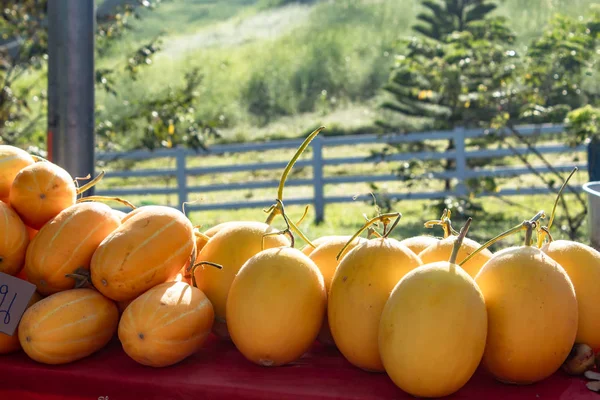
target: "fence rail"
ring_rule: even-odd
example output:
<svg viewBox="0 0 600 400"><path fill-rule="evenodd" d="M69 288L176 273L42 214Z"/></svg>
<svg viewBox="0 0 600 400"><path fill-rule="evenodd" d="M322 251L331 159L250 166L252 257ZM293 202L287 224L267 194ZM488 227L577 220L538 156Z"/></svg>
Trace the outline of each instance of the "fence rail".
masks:
<svg viewBox="0 0 600 400"><path fill-rule="evenodd" d="M323 221L326 204L350 202L355 200L349 196L325 196L324 186L354 183L368 183L396 181L399 176L392 174L362 174L342 176L325 176L324 167L366 163L371 162L364 157L324 157L324 148L340 146L357 146L363 144L394 144L453 139L456 149L444 152L426 151L394 154L386 156L383 162L398 161L455 159L455 169L427 174L430 179L444 179L456 181L451 190L386 194L391 199L437 199L449 196L463 196L469 194L466 183L468 179L487 177L512 177L532 174L529 166L507 166L468 168L468 160L476 158L494 159L508 156L529 154L530 150L525 147L467 150L467 140L485 136L487 132L481 129L465 129L459 128L451 131L439 131L404 134L373 135L369 134L337 137L318 136L311 142L312 156L311 160L299 160L295 167L311 167L312 179L290 179L285 186L313 186L313 196L305 198L287 198L286 204L313 204L317 221ZM187 157L195 157L236 154L298 148L303 141L299 139L246 144L216 145L205 151L198 152L188 149L163 149L155 151L134 151L122 153L97 153L97 159L108 162L115 160L145 160L161 158L176 159L176 168L163 168L113 171L107 172L106 177L171 177L177 180L177 188L131 188L99 190L98 194L107 196L160 195L177 194L179 205L187 201L190 194L201 192L230 191L276 188L279 182L275 180L189 186L187 182L188 177L238 172L281 170L287 166L286 162L260 162L204 167L187 167ZM232 209L269 206L273 201L258 200L225 202L210 204L189 204L185 211ZM521 126L517 128L521 135L528 137L536 136L540 137L563 132L563 125L543 125ZM480 193L476 196L502 196L544 194L551 192L547 186L519 189L507 189L492 193ZM585 146L571 147L564 145L539 144L534 146L539 153L546 154L575 153L585 151ZM553 169L563 172L571 170L574 164L568 165L536 166L535 171L546 174ZM581 162L574 165L584 170L587 164Z"/></svg>

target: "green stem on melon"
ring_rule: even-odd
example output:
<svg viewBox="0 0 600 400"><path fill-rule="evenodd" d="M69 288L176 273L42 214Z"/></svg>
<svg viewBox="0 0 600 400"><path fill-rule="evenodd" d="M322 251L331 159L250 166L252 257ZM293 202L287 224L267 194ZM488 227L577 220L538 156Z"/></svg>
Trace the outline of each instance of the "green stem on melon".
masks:
<svg viewBox="0 0 600 400"><path fill-rule="evenodd" d="M461 230L456 240L455 241L451 255L449 261L452 264L456 264L456 260L460 249L462 245L463 241L466 236L473 218L469 217L464 226Z"/></svg>
<svg viewBox="0 0 600 400"><path fill-rule="evenodd" d="M87 197L78 199L77 202L78 203L96 201L113 201L118 202L131 208L131 209L135 209L137 208L133 204L126 200L119 198L115 197L97 196L89 196Z"/></svg>
<svg viewBox="0 0 600 400"><path fill-rule="evenodd" d="M194 235L197 237L199 237L207 241L210 240L210 237L207 235L199 231L194 231Z"/></svg>
<svg viewBox="0 0 600 400"><path fill-rule="evenodd" d="M77 195L81 194L90 189L94 186L104 177L105 173L105 171L101 171L101 173L95 178L86 184L81 187L77 189Z"/></svg>
<svg viewBox="0 0 600 400"><path fill-rule="evenodd" d="M279 185L277 198L279 201L283 201L283 193L285 182L294 165L313 139L324 129L323 125L312 132L303 142L287 165L282 174ZM266 212L271 212L267 219L266 222L269 226L280 211L277 206L273 206Z"/></svg>
<svg viewBox="0 0 600 400"><path fill-rule="evenodd" d="M378 221L382 222L386 220L390 220L392 218L397 218L398 220L402 217L401 213L388 213L386 214L382 214L371 219L364 224L350 239L344 246L340 251L336 257L336 260L339 260L348 247L353 241L355 239L359 236L372 225ZM396 223L394 227L398 224Z"/></svg>
<svg viewBox="0 0 600 400"><path fill-rule="evenodd" d="M91 275L90 271L81 267L76 269L73 273L69 274L65 274L65 277L70 278L75 280L75 284L74 288L84 288L93 287L91 280Z"/></svg>
<svg viewBox="0 0 600 400"><path fill-rule="evenodd" d="M541 211L529 221L525 221L509 230L504 232L489 240L464 259L464 260L457 265L462 266L480 252L501 240L516 233L527 229L527 226L532 223L537 223L537 221L545 215L544 211Z"/></svg>
<svg viewBox="0 0 600 400"><path fill-rule="evenodd" d="M525 242L525 246L531 246L532 244L533 228L534 230L535 224L533 224L528 221L525 226L526 231Z"/></svg>
<svg viewBox="0 0 600 400"><path fill-rule="evenodd" d="M559 191L555 200L550 218L547 228L550 229L552 226L554 219L557 206L561 196L569 181L578 169L579 168L575 167L574 168L570 174L562 185Z"/></svg>
<svg viewBox="0 0 600 400"><path fill-rule="evenodd" d="M299 225L304 221L304 220L308 213L310 207L307 205L304 210L303 214L299 220L294 224Z"/></svg>
<svg viewBox="0 0 600 400"><path fill-rule="evenodd" d="M50 161L42 157L35 155L30 154L33 159L37 162L50 162Z"/></svg>

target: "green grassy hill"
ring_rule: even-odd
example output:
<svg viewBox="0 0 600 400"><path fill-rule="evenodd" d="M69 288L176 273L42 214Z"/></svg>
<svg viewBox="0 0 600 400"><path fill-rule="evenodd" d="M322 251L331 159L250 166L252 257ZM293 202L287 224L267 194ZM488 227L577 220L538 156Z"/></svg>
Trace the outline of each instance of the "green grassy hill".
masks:
<svg viewBox="0 0 600 400"><path fill-rule="evenodd" d="M134 24L134 30L106 56L98 61L100 67L116 65L123 55L160 34L163 50L135 82L124 75L116 80L121 94L117 99L99 92L98 101L113 115L124 111L123 104L132 105L138 99L153 95L168 86L181 84L185 71L198 67L204 77L196 110L198 117L220 120L226 139L233 140L298 135L318 124L326 124L331 130L370 131L377 114L377 103L381 85L386 81L394 56L395 40L412 33L410 28L420 8L418 0L345 0L292 3L279 7L268 7L272 0L167 0L152 12L144 12L144 18ZM584 14L593 0L528 0L525 5L519 0L502 0L498 13L509 17L513 28L524 43L539 34L551 16L558 12L574 16Z"/></svg>

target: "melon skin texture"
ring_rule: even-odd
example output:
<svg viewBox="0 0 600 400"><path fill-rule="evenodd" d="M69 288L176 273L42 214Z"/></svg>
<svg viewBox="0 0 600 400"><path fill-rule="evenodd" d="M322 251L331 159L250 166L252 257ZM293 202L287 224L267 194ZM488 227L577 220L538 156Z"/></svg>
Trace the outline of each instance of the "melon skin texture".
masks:
<svg viewBox="0 0 600 400"><path fill-rule="evenodd" d="M488 337L482 365L501 382L517 384L530 384L547 378L559 369L568 356L574 344L578 325L578 306L573 285L563 268L539 249L529 246L507 248L500 251L481 269L475 280L484 296L488 314Z"/></svg>
<svg viewBox="0 0 600 400"><path fill-rule="evenodd" d="M405 239L399 242L406 246L416 254L418 255L424 250L428 247L437 243L441 240L432 236L423 235L421 236L417 236Z"/></svg>
<svg viewBox="0 0 600 400"><path fill-rule="evenodd" d="M156 286L138 297L127 306L121 318L118 329L118 335L124 350L132 359L141 364L153 367L164 367L176 364L200 350L210 333L214 319L214 311L211 303L202 291L183 282L167 282Z"/></svg>
<svg viewBox="0 0 600 400"><path fill-rule="evenodd" d="M37 162L19 171L12 184L10 194L10 203L26 225L36 230L41 229L48 221L56 216L63 210L75 204L77 195L77 190L71 176L62 168L49 162Z"/></svg>
<svg viewBox="0 0 600 400"><path fill-rule="evenodd" d="M75 273L78 268L89 270L92 257L97 248L104 239L120 225L120 221L108 205L97 203L80 203L63 210L40 230L32 241L27 250L25 265L25 271L29 281L37 286L39 292L46 296L60 291L74 288L76 283L74 279L65 275Z"/></svg>
<svg viewBox="0 0 600 400"><path fill-rule="evenodd" d="M315 247L312 246L308 244L304 246L301 250L305 255L309 256L316 248L325 243L333 239L336 239L341 237L345 237L346 236L332 235L326 235L328 236L323 236L311 241L315 246Z"/></svg>
<svg viewBox="0 0 600 400"><path fill-rule="evenodd" d="M543 246L541 250L562 266L567 273L574 287L578 305L578 328L576 342L586 344L594 349L600 349L600 252L589 246L581 243L564 240L556 240Z"/></svg>
<svg viewBox="0 0 600 400"><path fill-rule="evenodd" d="M481 361L485 347L487 332L487 313L484 298L474 281L461 267L447 262L440 262L422 266L408 273L395 287L382 312L379 333L379 349L386 372L397 386L409 394L419 397L443 397L454 393L464 386L474 374Z"/></svg>
<svg viewBox="0 0 600 400"><path fill-rule="evenodd" d="M298 360L316 340L325 314L326 296L323 278L317 266L299 250L285 247L264 250L248 260L242 267L232 283L227 302L227 323L231 339L240 352L250 361L262 366L279 366Z"/></svg>
<svg viewBox="0 0 600 400"><path fill-rule="evenodd" d="M18 334L19 328L18 326L12 336L0 332L0 355L13 353L21 350L21 346ZM39 301L43 298L38 292L34 292L34 293L30 300L26 309L27 309Z"/></svg>
<svg viewBox="0 0 600 400"><path fill-rule="evenodd" d="M0 201L0 231L2 234L0 237L0 271L14 277L22 271L25 260L26 251L29 244L29 235L26 227L16 212L9 206L5 203Z"/></svg>
<svg viewBox="0 0 600 400"><path fill-rule="evenodd" d="M332 280L339 263L336 257L351 238L350 236L340 236L338 237L333 237L319 245L311 252L309 257L318 267L323 277L327 294L329 292ZM323 324L318 336L318 341L323 344L334 346L335 344L329 327L327 313L324 317ZM346 253L351 250L357 245L365 241L361 238L356 238L350 243L346 249Z"/></svg>
<svg viewBox="0 0 600 400"><path fill-rule="evenodd" d="M422 265L421 260L410 249L391 238L378 238L369 240L357 246L344 255L333 277L329 294L327 307L329 327L337 347L344 356L351 364L368 371L384 372L384 367L379 353L378 340L381 313L392 291L402 277L412 270Z"/></svg>
<svg viewBox="0 0 600 400"><path fill-rule="evenodd" d="M426 264L442 261L446 261L450 258L457 236L450 236L431 245L417 255ZM463 265L461 266L473 279L486 262L490 260L493 254L490 250L484 249ZM459 264L482 245L469 238L464 238L463 242L459 250L456 260Z"/></svg>
<svg viewBox="0 0 600 400"><path fill-rule="evenodd" d="M32 359L41 363L54 365L71 363L91 355L106 346L117 330L119 315L116 304L93 289L72 289L51 295L34 304L24 313L19 326L19 341L26 354Z"/></svg>
<svg viewBox="0 0 600 400"><path fill-rule="evenodd" d="M32 156L26 151L16 147L8 145L0 145L0 200L8 204L9 202L9 195L12 183L19 171L35 162Z"/></svg>
<svg viewBox="0 0 600 400"><path fill-rule="evenodd" d="M102 241L93 255L90 267L92 283L104 296L116 301L125 301L133 299L152 287L165 282L174 275L187 263L195 248L195 239L191 222L178 210L164 206L145 206L132 211L122 220L122 224Z"/></svg>
<svg viewBox="0 0 600 400"><path fill-rule="evenodd" d="M215 323L213 327L214 333L223 338L229 338L226 315L227 299L230 287L236 275L245 262L262 250L263 236L267 233L277 232L278 230L264 223L249 221L243 221L221 226L218 230L204 246L196 258L196 263L205 262L211 262L222 266L222 270L209 265L199 265L194 272L198 288L203 291L212 303L215 311ZM289 239L283 235L265 237L264 242L265 249L289 246Z"/></svg>

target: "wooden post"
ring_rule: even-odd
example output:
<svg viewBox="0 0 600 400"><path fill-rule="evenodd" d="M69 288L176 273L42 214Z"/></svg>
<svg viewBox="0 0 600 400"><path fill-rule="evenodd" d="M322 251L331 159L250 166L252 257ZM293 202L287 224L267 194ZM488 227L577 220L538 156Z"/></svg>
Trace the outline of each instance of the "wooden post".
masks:
<svg viewBox="0 0 600 400"><path fill-rule="evenodd" d="M316 136L311 143L313 152L313 157L312 161L313 173L314 200L315 216L315 223L320 223L324 221L324 213L325 205L324 190L323 167L323 157L322 153L323 145L323 140L320 136Z"/></svg>

